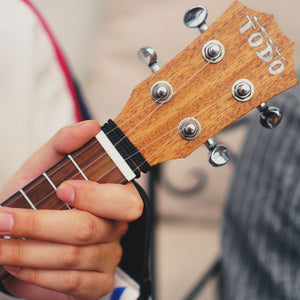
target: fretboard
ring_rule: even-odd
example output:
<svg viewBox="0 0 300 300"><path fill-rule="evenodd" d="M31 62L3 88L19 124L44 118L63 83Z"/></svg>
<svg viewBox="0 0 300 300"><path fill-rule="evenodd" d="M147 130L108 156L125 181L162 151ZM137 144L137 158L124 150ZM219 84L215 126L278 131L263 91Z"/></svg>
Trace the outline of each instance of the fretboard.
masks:
<svg viewBox="0 0 300 300"><path fill-rule="evenodd" d="M63 159L20 190L8 199L3 202L1 206L9 207L33 209L57 209L55 210L70 209L67 205L56 196L56 190L59 185L66 180L75 179L95 181L101 183L125 183L126 179L103 149L95 137L86 144L84 146L68 155ZM0 266L0 281L8 274L3 267Z"/></svg>

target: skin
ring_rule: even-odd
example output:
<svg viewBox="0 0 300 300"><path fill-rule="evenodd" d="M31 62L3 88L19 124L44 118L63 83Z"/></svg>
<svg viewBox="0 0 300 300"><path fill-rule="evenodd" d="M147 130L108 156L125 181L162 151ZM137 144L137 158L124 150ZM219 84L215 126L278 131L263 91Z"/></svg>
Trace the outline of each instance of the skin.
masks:
<svg viewBox="0 0 300 300"><path fill-rule="evenodd" d="M57 197L71 205L76 209L59 211L49 210L30 210L26 209L0 208L0 235L8 235L12 237L23 237L27 239L0 239L0 262L12 276L4 280L4 285L10 293L16 296L31 300L92 299L97 299L109 292L113 286L114 273L122 255L120 240L127 230L128 223L138 218L142 214L143 204L139 194L131 183L125 185L111 184L100 184L93 182L76 180L64 182L57 190ZM86 121L73 126L69 126L62 129L43 147L33 155L7 184L1 193L1 202L60 160L68 153L76 150L97 134L101 128L96 121Z"/></svg>

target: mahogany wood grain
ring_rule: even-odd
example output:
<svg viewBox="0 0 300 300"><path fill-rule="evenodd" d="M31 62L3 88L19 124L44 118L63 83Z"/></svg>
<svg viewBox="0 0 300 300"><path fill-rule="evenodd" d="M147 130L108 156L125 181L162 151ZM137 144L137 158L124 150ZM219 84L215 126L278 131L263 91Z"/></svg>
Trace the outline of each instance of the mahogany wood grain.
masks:
<svg viewBox="0 0 300 300"><path fill-rule="evenodd" d="M171 159L186 157L198 147L233 122L260 104L298 83L295 73L293 63L294 43L287 38L278 27L273 15L260 13L250 9L236 0L213 25L166 65L137 86L133 91L127 104L115 121L132 142L139 149L150 165L154 165ZM273 76L269 71L269 64L259 59L256 53L266 48L267 36L263 33L265 40L263 44L255 49L248 44L249 35L262 31L257 27L256 31L252 28L242 34L238 31L247 21L246 14L252 18L256 16L285 58L285 69L281 74ZM170 102L161 106L152 116L146 117L160 104L154 103L150 95L151 86L156 82L161 80L169 82L174 90L174 95ZM202 129L199 137L193 141L185 141L178 135L177 128L181 120L187 117L195 117L200 122ZM255 94L252 100L244 103L236 101L231 94L232 85L238 80L243 78L249 79L255 85ZM225 46L225 57L221 62L214 64L207 63L203 58L201 53L203 45L210 40L218 40ZM282 59L273 47L274 53L274 60ZM134 114L136 118L129 118ZM126 124L123 120L129 120Z"/></svg>

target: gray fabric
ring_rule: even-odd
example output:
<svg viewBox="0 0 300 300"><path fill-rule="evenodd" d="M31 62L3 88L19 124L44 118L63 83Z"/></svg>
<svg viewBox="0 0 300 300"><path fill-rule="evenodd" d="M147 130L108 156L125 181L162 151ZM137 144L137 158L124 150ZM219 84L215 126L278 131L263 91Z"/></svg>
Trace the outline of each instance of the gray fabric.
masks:
<svg viewBox="0 0 300 300"><path fill-rule="evenodd" d="M272 130L261 128L257 118L251 123L250 130L245 142L240 160L237 166L229 196L225 209L222 236L222 270L220 279L221 289L221 299L227 300L244 299L261 299L265 300L300 299L300 137L300 87L299 85L277 98L272 103L283 110L283 120L277 128Z"/></svg>

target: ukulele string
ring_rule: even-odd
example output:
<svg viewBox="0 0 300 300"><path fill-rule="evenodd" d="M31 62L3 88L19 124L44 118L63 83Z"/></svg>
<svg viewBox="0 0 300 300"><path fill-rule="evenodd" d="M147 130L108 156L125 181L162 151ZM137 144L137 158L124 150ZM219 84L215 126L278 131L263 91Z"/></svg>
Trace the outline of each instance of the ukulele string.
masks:
<svg viewBox="0 0 300 300"><path fill-rule="evenodd" d="M161 103L143 119L136 125L123 137L112 146L116 146L132 132L138 128L141 124L160 108L163 104ZM197 71L186 81L182 85L177 88L173 94L174 95L186 85L194 78L204 69L210 64L208 62L204 65ZM92 142L88 146L81 151L76 152L73 158L75 159L97 143L99 142L96 140ZM37 206L48 199L48 198L57 191L53 190L42 198L36 203L36 207ZM84 171L96 162L109 154L104 153L95 160L81 170ZM68 158L63 163L59 165L59 169L53 170L53 173L48 173L49 176L57 172L64 167L69 163ZM143 148L143 150L147 148L158 140L177 128L175 127ZM104 174L98 179L96 181L100 180L116 168L116 166L111 169ZM120 124L123 125L130 121L136 115L134 115ZM39 184L35 183L34 185L30 185L28 192L29 192ZM146 109L155 104L157 102L153 102L145 108ZM114 128L107 133L107 135L117 129L118 128ZM138 151L129 157L124 160L129 159L140 151ZM69 178L68 180L72 179L80 173L78 173ZM176 134L166 144L170 142L177 134ZM137 166L135 170L139 168L141 166ZM158 149L156 152L160 150ZM153 153L151 157L154 155Z"/></svg>
<svg viewBox="0 0 300 300"><path fill-rule="evenodd" d="M125 139L131 133L135 130L152 115L164 104L162 103L161 103L143 119L136 125L132 128L130 130L127 134L114 144L112 145L115 147ZM191 77L175 90L174 95L180 90L189 82L203 70L207 67L206 66L210 64L208 62L202 66L198 71L194 73ZM127 119L121 123L120 122L120 126L121 126L125 124L130 120L136 115L134 115ZM106 135L108 135L118 128L117 127L107 132ZM98 160L109 154L105 153L96 159ZM96 162L92 162L87 166L83 169L83 171L85 170L93 164ZM145 108L144 109L144 110L155 104L157 102L153 102ZM80 155L81 155L81 153L77 153L79 154L73 157L75 158ZM94 145L97 141L94 142L94 143L90 145L90 147ZM86 150L88 149L83 149Z"/></svg>
<svg viewBox="0 0 300 300"><path fill-rule="evenodd" d="M134 127L123 137L112 146L117 146L122 140L129 136L130 133L132 132L156 111L164 104L161 104L157 107L151 112ZM180 90L189 82L201 72L209 64L208 62L203 66L196 72L185 82L178 88L175 90L174 95ZM124 160L128 160L139 152L145 149L177 128L178 127L175 127L163 135L144 147L139 151L136 152L130 156ZM105 156L109 154L105 153L104 153L94 161L93 161L86 166L82 170L83 172L92 165ZM207 109L218 102L218 101L222 100L222 98L217 101L196 114L194 117L200 113L204 112ZM100 180L110 172L110 170L104 174L103 175L103 176L96 180L96 181ZM113 129L107 133L107 135L112 132L118 128ZM147 108L151 105L152 105L156 102L152 103L145 108ZM124 122L120 124L126 124L126 121L124 121ZM134 117L132 115L132 117L130 119ZM136 169L134 171L138 169L136 167Z"/></svg>
<svg viewBox="0 0 300 300"><path fill-rule="evenodd" d="M112 145L116 146L124 139L129 136L129 134L135 130L141 124L163 105L164 104L161 104L149 114L141 121L134 127L123 137L117 142ZM160 137L150 143L138 151L137 151L125 159L126 162L128 160L141 151L147 148L151 145L171 132L176 129L178 128L176 127L175 127ZM177 89L175 90L174 95L180 90L190 81L200 73L209 63L206 63L205 65L196 72L185 82ZM108 154L106 153L96 159L97 160L90 163L90 164L83 169L83 171L90 167L92 165L98 160L102 158L104 156ZM108 174L113 170L114 170L116 166L109 170L99 178L95 180L97 181L100 180ZM198 114L204 111L210 107L210 106L197 113ZM136 171L141 165L136 167L134 171ZM211 104L214 105L214 104L215 103Z"/></svg>
<svg viewBox="0 0 300 300"><path fill-rule="evenodd" d="M130 159L139 152L144 150L146 149L164 137L168 135L172 132L177 129L178 131L178 127L176 126L168 131L164 134L154 140L150 143L145 146L128 157L124 160L126 161ZM225 98L231 95L231 93L228 93L219 99L195 114L193 115L194 119L196 117L221 101ZM152 153L150 157L147 159L151 158L173 140L178 135L177 131L170 139L165 142L162 146ZM94 160L82 169L83 172L103 157L109 154L105 153ZM37 206L46 201L48 197L49 197L56 192L53 190L37 202L36 205ZM94 181L99 181L118 167L116 166L113 167L99 177ZM144 162L139 165L132 171L134 171L138 170L144 163ZM72 180L73 178L79 174L79 171L78 173L69 178L68 180Z"/></svg>
<svg viewBox="0 0 300 300"><path fill-rule="evenodd" d="M152 115L164 104L162 102L143 119L137 124L132 128L130 130L127 134L114 144L112 145L115 147L119 144L135 130ZM186 81L180 86L175 91L173 94L174 95L186 85L203 70L210 64L207 62ZM109 154L105 153L100 156L94 161L89 164L83 169L82 170L83 172L97 161ZM75 159L77 157L94 145L98 142L96 141L92 143L86 148L81 152L76 154L73 158ZM131 120L135 115L134 115L127 119L119 125L121 126L125 124ZM118 128L117 127L107 132L109 133L105 134L108 135ZM146 109L155 104L157 102L152 102L152 103L148 105L145 109ZM108 174L105 173L105 175L103 175L103 177ZM72 177L79 175L77 174ZM66 165L68 162L67 160ZM49 176L51 175L50 173Z"/></svg>
<svg viewBox="0 0 300 300"><path fill-rule="evenodd" d="M67 165L70 161L66 158L65 161L63 161L59 164L55 170L51 170L46 174L51 177L54 174L58 172ZM86 147L80 151L78 151L72 156L74 160L75 159L82 154L99 142L95 140L94 140ZM29 192L33 189L35 188L40 184L36 181L33 185L32 183L28 188L27 192ZM131 120L135 115L134 115L127 119L120 124L123 125ZM117 129L117 127L113 129L109 131L108 131L107 135L111 133L115 130ZM99 158L100 159L107 155L107 153L103 153ZM153 102L144 109L146 109L155 104L155 102ZM114 146L117 146L121 141L121 140L114 144ZM54 192L55 191L51 191L49 195L50 197ZM150 113L152 115L158 108L155 109L155 110ZM78 171L78 173L74 175L71 179L78 175L79 173ZM48 196L47 195L40 200L45 200L44 198ZM87 166L89 167L92 165L90 164ZM15 203L13 201L11 204Z"/></svg>
<svg viewBox="0 0 300 300"><path fill-rule="evenodd" d="M167 132L154 140L153 141L134 153L125 159L125 161L129 160L130 159L135 155L140 152L146 149L156 142L161 139L165 136L169 134L175 130L179 130L177 126L171 129ZM194 119L196 117L218 103L219 102L231 95L231 93L228 93L219 99L203 109L197 113L193 115ZM148 157L148 159L152 158L154 155L162 149L169 143L177 136L178 136L178 133L177 132L159 148L151 154L152 155ZM102 176L96 179L96 181L99 181L110 172L112 172L118 166L115 166L108 171ZM139 165L132 171L134 171L138 170L145 162L144 162Z"/></svg>
<svg viewBox="0 0 300 300"><path fill-rule="evenodd" d="M113 146L117 146L120 143L127 137L135 130L152 115L163 105L165 104L161 103L143 119L137 124L132 128L130 130L127 134L114 144L113 145ZM204 65L187 80L178 88L174 91L173 96L180 90L189 82L203 70L209 64L208 62ZM116 127L107 133L106 135L110 134L112 132L118 128ZM125 121L119 126L123 125L133 118L133 116L128 120ZM157 102L153 102L145 108L145 109L152 105L156 103ZM101 158L100 156L99 160ZM105 154L102 156L103 157Z"/></svg>

